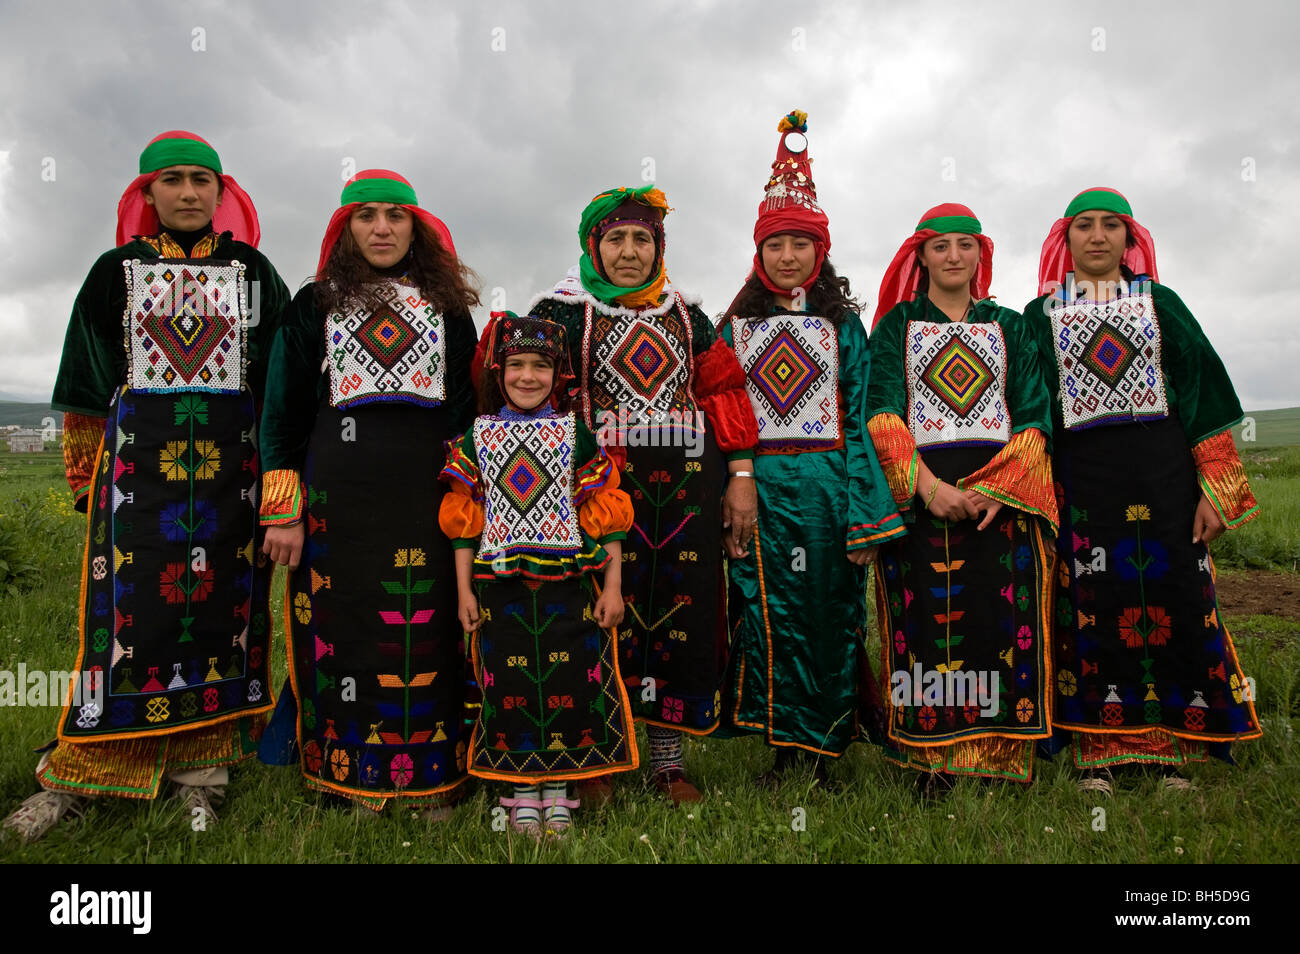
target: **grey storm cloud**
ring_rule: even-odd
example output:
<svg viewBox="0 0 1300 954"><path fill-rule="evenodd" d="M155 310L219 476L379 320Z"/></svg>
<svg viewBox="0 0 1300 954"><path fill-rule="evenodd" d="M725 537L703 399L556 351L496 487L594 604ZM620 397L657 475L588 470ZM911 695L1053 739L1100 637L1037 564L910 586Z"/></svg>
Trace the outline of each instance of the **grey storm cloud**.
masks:
<svg viewBox="0 0 1300 954"><path fill-rule="evenodd" d="M654 177L676 209L667 221L669 271L677 285L701 295L711 314L726 307L750 267L754 216L776 147L776 122L791 108L807 110L815 181L831 220L834 260L870 309L885 266L926 208L950 200L972 206L997 244L993 294L1017 309L1034 296L1039 245L1074 193L1097 184L1119 188L1155 237L1161 278L1184 298L1221 354L1248 409L1300 404L1297 336L1290 330L1300 273L1289 266L1293 214L1300 199L1294 47L1300 13L1286 2L1006 3L545 2L381 3L69 3L0 4L0 391L38 401L51 392L70 303L91 262L112 243L115 205L145 142L164 129L191 129L207 138L259 207L265 252L293 289L309 277L347 168L392 167L410 178L424 206L447 221L462 257L483 279L485 307L520 308L576 261L579 211L597 191Z"/></svg>

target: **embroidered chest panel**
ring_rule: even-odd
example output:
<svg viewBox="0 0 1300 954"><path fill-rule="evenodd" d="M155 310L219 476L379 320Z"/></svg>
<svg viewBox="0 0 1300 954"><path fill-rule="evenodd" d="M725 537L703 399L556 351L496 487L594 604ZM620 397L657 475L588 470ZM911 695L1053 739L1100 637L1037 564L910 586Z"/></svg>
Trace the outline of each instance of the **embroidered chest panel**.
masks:
<svg viewBox="0 0 1300 954"><path fill-rule="evenodd" d="M606 314L587 305L583 344L583 396L584 418L593 429L601 427L601 415L608 413L632 424L695 421L695 401L690 389L692 341L690 320L680 301L677 306L650 318L627 314Z"/></svg>
<svg viewBox="0 0 1300 954"><path fill-rule="evenodd" d="M840 437L837 397L838 379L838 341L835 326L819 317L790 315L759 318L732 318L733 347L746 377L747 391L757 420L760 444L783 443L814 447L835 445Z"/></svg>
<svg viewBox="0 0 1300 954"><path fill-rule="evenodd" d="M558 417L518 421L487 416L478 418L474 424L473 439L485 490L485 521L478 557L487 561L521 552L577 552L581 545L578 517L573 501L576 424L573 413Z"/></svg>
<svg viewBox="0 0 1300 954"><path fill-rule="evenodd" d="M434 407L445 401L445 321L415 287L394 284L389 301L381 305L367 303L327 316L325 330L331 406L342 408L374 402L402 402Z"/></svg>
<svg viewBox="0 0 1300 954"><path fill-rule="evenodd" d="M128 387L142 391L166 392L187 390L239 393L246 373L247 310L243 284L244 266L237 262L174 260L149 261L129 260L124 262L127 302L124 320L128 358Z"/></svg>
<svg viewBox="0 0 1300 954"><path fill-rule="evenodd" d="M995 323L944 323L913 321L907 325L906 354L908 400L908 424L918 446L978 444L1005 444L1010 438L1011 421L1006 407L1006 349L1001 327Z"/></svg>
<svg viewBox="0 0 1300 954"><path fill-rule="evenodd" d="M1145 293L1102 302L1084 301L1052 307L1051 316L1054 348L1059 372L1059 391L1065 428L1080 429L1106 423L1167 417L1168 407L1161 362L1161 337L1151 294Z"/></svg>

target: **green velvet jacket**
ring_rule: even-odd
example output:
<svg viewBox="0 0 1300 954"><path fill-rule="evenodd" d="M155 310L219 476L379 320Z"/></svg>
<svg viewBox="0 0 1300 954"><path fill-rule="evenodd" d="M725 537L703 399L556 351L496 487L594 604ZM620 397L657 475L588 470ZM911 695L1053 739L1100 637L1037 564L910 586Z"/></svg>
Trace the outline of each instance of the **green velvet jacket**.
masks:
<svg viewBox="0 0 1300 954"><path fill-rule="evenodd" d="M326 356L325 327L326 315L317 308L313 293L315 282L301 288L286 311L271 350L265 402L260 433L260 452L264 471L290 469L302 474L308 444L319 408L329 389L329 376L324 367ZM469 371L476 343L474 323L468 312L446 316L446 400L443 405L449 414L450 430L441 440L463 433L473 421L476 402Z"/></svg>
<svg viewBox="0 0 1300 954"><path fill-rule="evenodd" d="M1151 291L1160 330L1162 367L1167 399L1171 414L1177 414L1189 444L1194 445L1226 430L1242 420L1243 412L1235 391L1221 360L1194 317L1174 291L1151 281ZM1025 324L1033 337L1038 358L1052 396L1052 419L1056 428L1063 428L1058 365L1052 338L1049 295L1033 299L1024 309Z"/></svg>
<svg viewBox="0 0 1300 954"><path fill-rule="evenodd" d="M123 263L130 259L159 260L158 252L142 241L136 240L102 254L91 269L74 302L52 400L54 409L104 418L117 389L127 382L127 358L123 323L126 306L126 287ZM252 246L234 240L229 232L220 235L211 259L221 261L236 260L246 266L250 314L247 342L248 383L259 405L264 392L270 347L289 299L287 288L270 262ZM256 299L257 314L250 312Z"/></svg>

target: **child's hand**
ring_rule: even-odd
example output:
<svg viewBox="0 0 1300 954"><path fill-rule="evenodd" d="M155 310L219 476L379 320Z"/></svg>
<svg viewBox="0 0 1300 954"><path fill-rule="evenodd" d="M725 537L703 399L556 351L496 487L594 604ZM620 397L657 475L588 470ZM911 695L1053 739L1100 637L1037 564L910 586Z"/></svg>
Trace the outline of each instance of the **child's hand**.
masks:
<svg viewBox="0 0 1300 954"><path fill-rule="evenodd" d="M460 593L458 600L458 616L463 629L467 633L473 633L480 627L483 621L479 611L478 601L472 593Z"/></svg>
<svg viewBox="0 0 1300 954"><path fill-rule="evenodd" d="M598 625L605 630L615 627L622 622L625 610L622 595L617 587L605 586L595 604L594 613Z"/></svg>

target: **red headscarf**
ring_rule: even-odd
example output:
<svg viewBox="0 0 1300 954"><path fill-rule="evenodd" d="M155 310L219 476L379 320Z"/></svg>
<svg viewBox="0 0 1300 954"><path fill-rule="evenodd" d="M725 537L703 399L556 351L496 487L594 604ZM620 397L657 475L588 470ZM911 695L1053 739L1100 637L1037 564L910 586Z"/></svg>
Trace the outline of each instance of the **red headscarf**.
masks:
<svg viewBox="0 0 1300 954"><path fill-rule="evenodd" d="M211 169L221 180L223 187L220 204L215 210L212 222L212 229L218 233L230 231L235 239L255 247L260 242L260 228L255 207L251 199L232 177L223 173L217 153L204 139L190 132L174 130L157 135L144 149L139 159L139 174L123 193L118 203L116 241L117 246L125 245L138 235L154 235L162 229L155 208L145 200L145 188L155 180L164 169L179 165L196 165Z"/></svg>
<svg viewBox="0 0 1300 954"><path fill-rule="evenodd" d="M917 254L925 241L938 235L956 232L976 236L981 246L980 261L970 283L971 296L977 301L986 298L991 284L993 241L983 234L980 222L969 208L957 203L945 203L931 209L923 215L914 232L901 246L888 267L880 287L877 306L872 325L873 329L884 314L903 301L909 301L914 297L919 286L921 270Z"/></svg>
<svg viewBox="0 0 1300 954"><path fill-rule="evenodd" d="M1068 273L1075 268L1068 246L1068 230L1075 216L1085 211L1100 210L1114 214L1126 224L1132 244L1127 247L1121 262L1136 274L1148 275L1158 282L1153 238L1148 231L1133 219L1131 206L1126 198L1116 190L1105 187L1094 187L1078 194L1070 203L1064 215L1051 228L1042 248L1039 272L1039 294L1049 294L1062 286Z"/></svg>
<svg viewBox="0 0 1300 954"><path fill-rule="evenodd" d="M432 230L446 250L455 258L456 252L448 227L438 218L420 207L414 190L408 181L398 173L389 170L369 169L357 173L348 180L341 193L341 205L331 217L322 244L316 274L317 281L323 280L330 256L354 210L367 202L381 202L399 205L405 208Z"/></svg>

